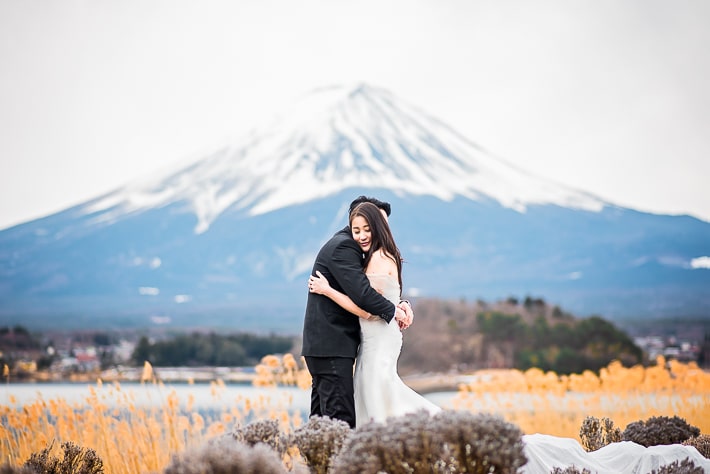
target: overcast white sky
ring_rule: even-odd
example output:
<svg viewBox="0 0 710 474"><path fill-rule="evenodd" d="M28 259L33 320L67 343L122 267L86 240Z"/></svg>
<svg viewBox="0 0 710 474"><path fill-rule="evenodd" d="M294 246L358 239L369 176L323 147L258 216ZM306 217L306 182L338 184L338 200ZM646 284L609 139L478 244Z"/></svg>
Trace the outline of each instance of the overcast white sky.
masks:
<svg viewBox="0 0 710 474"><path fill-rule="evenodd" d="M429 112L486 149L533 172L595 194L618 205L662 213L689 213L710 222L710 2L703 0L537 0L429 0L277 0L61 0L0 0L0 229L55 212L182 161L247 131L256 120L276 113L296 97L319 86L362 81L386 89Z"/></svg>

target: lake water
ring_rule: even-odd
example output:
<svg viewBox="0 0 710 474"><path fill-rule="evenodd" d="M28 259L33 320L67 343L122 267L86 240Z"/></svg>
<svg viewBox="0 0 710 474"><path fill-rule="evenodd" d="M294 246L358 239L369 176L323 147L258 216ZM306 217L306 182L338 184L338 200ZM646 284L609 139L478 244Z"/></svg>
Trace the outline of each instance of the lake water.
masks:
<svg viewBox="0 0 710 474"><path fill-rule="evenodd" d="M264 388L245 383L216 385L203 383L195 384L169 384L162 385L134 383L122 383L118 386L111 383L96 384L80 383L12 383L0 385L0 404L17 408L39 400L61 399L72 405L85 405L92 394L92 390L100 401L108 406L126 406L126 400L130 400L133 405L141 408L160 407L164 405L170 394L176 396L182 408L186 408L189 402L192 409L199 411L217 411L237 406L242 406L248 398L252 404L257 401L259 407L308 413L310 405L310 391L294 387ZM450 407L455 392L428 393L425 397L442 407Z"/></svg>

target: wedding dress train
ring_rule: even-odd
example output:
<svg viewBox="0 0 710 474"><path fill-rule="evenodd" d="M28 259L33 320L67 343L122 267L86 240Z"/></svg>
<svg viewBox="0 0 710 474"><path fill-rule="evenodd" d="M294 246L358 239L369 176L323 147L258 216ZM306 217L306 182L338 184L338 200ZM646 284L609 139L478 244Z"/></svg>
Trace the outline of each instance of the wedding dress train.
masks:
<svg viewBox="0 0 710 474"><path fill-rule="evenodd" d="M397 362L402 346L402 335L396 320L392 319L389 324L380 319L372 320L360 319L361 342L355 366L354 383L356 414L356 427L371 421L384 422L387 417L398 416L424 409L433 414L442 409L428 400L410 388L402 381L397 372ZM398 280L387 274L367 274L372 286L396 305L399 301L400 291Z"/></svg>
<svg viewBox="0 0 710 474"><path fill-rule="evenodd" d="M546 474L551 472L554 467L564 468L574 466L580 472L586 468L593 474L648 474L676 461L680 462L688 458L698 467L703 469L705 473L710 473L710 459L706 459L695 447L678 444L645 447L629 441L611 443L595 451L586 452L576 439L539 434L523 435L524 451L528 461L521 469L521 474Z"/></svg>

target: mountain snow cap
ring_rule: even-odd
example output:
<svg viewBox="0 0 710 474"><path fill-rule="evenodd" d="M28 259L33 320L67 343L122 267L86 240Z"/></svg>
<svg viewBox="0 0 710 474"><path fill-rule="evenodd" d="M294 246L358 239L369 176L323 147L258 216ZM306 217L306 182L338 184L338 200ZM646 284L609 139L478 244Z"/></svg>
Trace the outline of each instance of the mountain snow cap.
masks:
<svg viewBox="0 0 710 474"><path fill-rule="evenodd" d="M385 90L362 84L347 87L335 86L314 90L295 103L269 125L256 129L239 141L174 172L127 186L86 205L83 212L97 213L96 222L113 222L123 215L179 202L198 217L195 232L204 233L218 216L228 210L242 210L254 215L332 195L350 187L387 189L397 194L428 195L447 201L459 196L473 200L489 197L504 206L523 213L529 204L553 204L570 208L598 211L606 204L592 195L534 176L487 152L443 123Z"/></svg>

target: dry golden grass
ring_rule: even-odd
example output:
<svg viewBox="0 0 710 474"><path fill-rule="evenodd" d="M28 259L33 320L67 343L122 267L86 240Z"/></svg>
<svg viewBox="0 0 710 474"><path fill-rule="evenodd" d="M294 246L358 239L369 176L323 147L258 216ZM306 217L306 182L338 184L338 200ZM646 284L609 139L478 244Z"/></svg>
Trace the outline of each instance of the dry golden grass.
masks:
<svg viewBox="0 0 710 474"><path fill-rule="evenodd" d="M173 455L202 444L208 439L231 430L234 425L256 419L276 419L282 432L289 432L305 422L300 414L289 409L291 402L287 400L284 407L268 397L224 399L225 387L221 381L212 382L211 395L225 407L211 419L206 419L193 409L194 397L180 400L174 389L167 388L155 381L151 367L146 363L142 382L160 387L161 396L152 408L137 407L135 391L124 389L117 383L104 386L100 381L87 389L88 394L82 402L71 404L60 398L44 400L22 405L11 399L8 405L0 405L0 463L7 462L16 466L22 465L32 453L46 448L53 440L55 447L68 440L81 447L93 449L103 461L106 474L160 472L165 468ZM579 430L585 416L606 417L623 429L628 423L654 416L679 416L705 433L710 433L710 376L693 364L667 363L661 358L654 367L625 368L616 362L601 371L600 376L588 372L567 377L534 369L523 372L515 370L480 371L476 374L480 381L461 386L454 400L454 408L502 415L506 420L516 424L526 433L542 433L579 439ZM291 354L282 357L266 356L257 367L256 386L296 385L304 389L310 387L310 376Z"/></svg>
<svg viewBox="0 0 710 474"><path fill-rule="evenodd" d="M523 372L516 370L493 370L477 372L477 381L461 385L453 406L458 409L497 413L519 426L526 433L542 433L579 439L579 429L585 417L609 418L622 429L631 422L658 416L679 416L705 433L710 432L710 375L702 370L694 363L685 364L675 361L667 362L660 356L654 366L646 368L639 366L625 368L617 361L601 370L599 377L590 371L566 376L534 369Z"/></svg>
<svg viewBox="0 0 710 474"><path fill-rule="evenodd" d="M255 368L257 376L253 382L254 386L267 387L275 387L279 385L294 385L305 390L311 388L311 376L305 366L305 360L302 356L300 366L292 354L288 353L280 357L273 355L268 355L263 357L260 362Z"/></svg>
<svg viewBox="0 0 710 474"><path fill-rule="evenodd" d="M99 380L96 386L88 386L88 394L82 402L71 404L60 398L50 399L41 398L36 402L20 405L10 397L9 405L0 405L0 462L20 466L34 453L46 448L53 441L57 449L62 442L71 441L81 447L93 449L102 460L107 474L158 472L165 468L173 455L193 446L199 446L208 439L231 430L235 424L256 418L278 419L281 431L288 432L302 423L300 414L288 411L293 401L285 400L286 409L269 397L263 396L252 398L238 396L232 400L223 400L224 410L207 420L193 408L194 399L191 394L187 400L180 400L175 390L167 388L156 382L162 395L152 408L137 407L135 391L126 391L117 383L105 386ZM211 396L221 402L225 387L222 381L211 383Z"/></svg>

